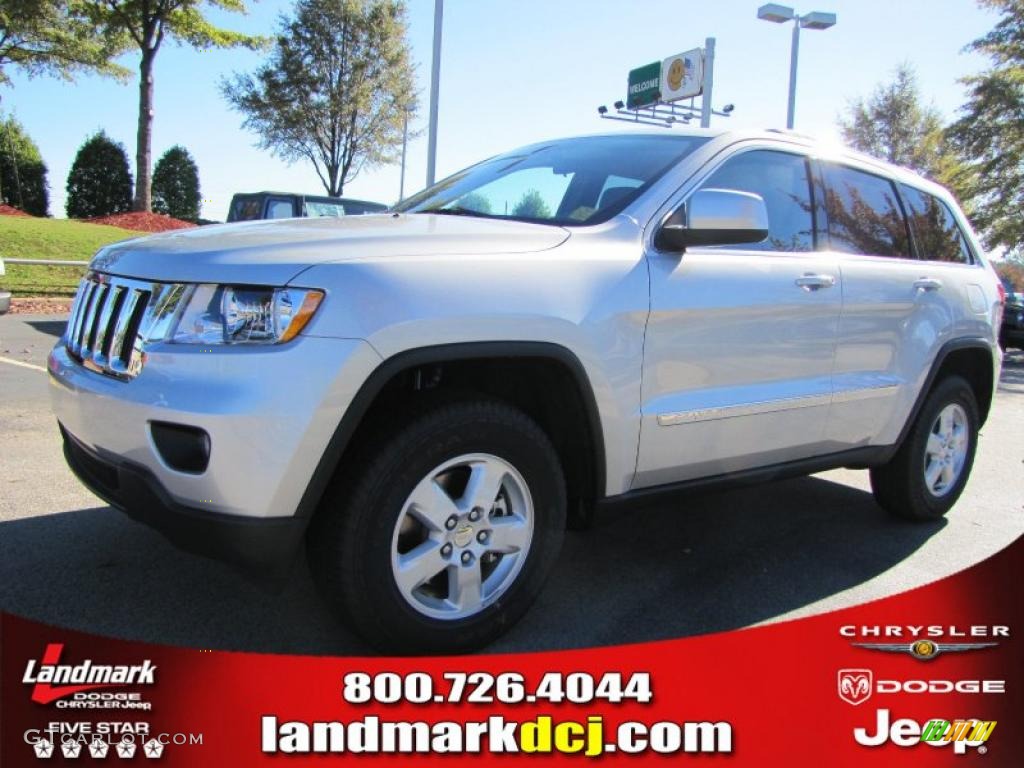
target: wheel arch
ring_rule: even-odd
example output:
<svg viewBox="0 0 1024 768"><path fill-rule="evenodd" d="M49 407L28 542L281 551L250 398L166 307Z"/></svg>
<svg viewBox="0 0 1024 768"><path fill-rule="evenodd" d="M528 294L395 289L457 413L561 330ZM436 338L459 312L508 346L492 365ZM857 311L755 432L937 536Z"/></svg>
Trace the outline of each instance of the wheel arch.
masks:
<svg viewBox="0 0 1024 768"><path fill-rule="evenodd" d="M605 495L606 462L602 426L596 398L585 368L575 353L562 345L548 342L505 341L452 343L415 348L398 353L382 361L362 384L340 420L313 473L296 511L296 516L310 519L318 507L331 479L342 463L360 429L366 422L378 400L390 385L403 375L447 364L465 364L525 360L542 361L561 368L575 387L587 430L586 441L588 455L584 457L585 467L581 469L586 487L582 492L583 496L596 501Z"/></svg>
<svg viewBox="0 0 1024 768"><path fill-rule="evenodd" d="M983 338L964 338L949 341L941 347L935 358L896 443L896 447L903 444L925 401L938 382L951 375L959 375L966 379L971 386L979 406L980 427L985 423L991 408L995 384L995 368L992 345Z"/></svg>

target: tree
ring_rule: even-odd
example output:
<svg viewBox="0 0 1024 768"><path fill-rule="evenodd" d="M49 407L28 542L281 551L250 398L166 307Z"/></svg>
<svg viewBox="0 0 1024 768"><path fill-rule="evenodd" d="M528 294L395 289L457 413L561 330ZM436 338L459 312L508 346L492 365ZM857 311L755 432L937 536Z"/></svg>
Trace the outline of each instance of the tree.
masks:
<svg viewBox="0 0 1024 768"><path fill-rule="evenodd" d="M543 219L551 217L551 212L549 207L538 190L534 189L527 190L514 207L511 215L518 217Z"/></svg>
<svg viewBox="0 0 1024 768"><path fill-rule="evenodd" d="M0 0L0 85L11 82L6 71L9 66L18 67L29 75L54 74L69 79L78 70L90 70L124 77L128 71L113 62L113 58L119 51L116 41L103 36L87 16L83 0Z"/></svg>
<svg viewBox="0 0 1024 768"><path fill-rule="evenodd" d="M950 127L950 135L962 154L976 169L974 208L974 219L989 248L1005 247L1011 257L1024 258L1024 101L1024 0L980 0L981 5L999 12L1002 16L994 29L968 46L970 50L987 55L992 61L992 67L979 74L964 79L968 94L967 102L961 107L959 119Z"/></svg>
<svg viewBox="0 0 1024 768"><path fill-rule="evenodd" d="M122 145L111 140L102 130L87 139L78 151L67 180L67 193L66 212L69 218L93 218L131 210L132 192L132 178L126 152Z"/></svg>
<svg viewBox="0 0 1024 768"><path fill-rule="evenodd" d="M478 192L471 192L458 199L457 203L459 208L474 211L483 214L492 214L492 205L490 199L486 196Z"/></svg>
<svg viewBox="0 0 1024 768"><path fill-rule="evenodd" d="M851 147L894 164L906 167L950 187L962 198L971 196L968 190L971 180L946 136L941 116L937 109L922 102L914 69L908 64L902 64L894 71L891 83L877 85L868 100L860 98L850 102L846 117L838 120L844 139Z"/></svg>
<svg viewBox="0 0 1024 768"><path fill-rule="evenodd" d="M231 31L215 26L203 14L203 5L226 11L245 13L245 0L77 0L87 3L90 16L110 40L116 40L119 44L137 47L140 52L139 104L136 155L136 182L133 209L139 211L151 211L151 191L152 136L154 83L153 66L162 43L168 37L200 49L242 47L253 49L263 46L263 38Z"/></svg>
<svg viewBox="0 0 1024 768"><path fill-rule="evenodd" d="M175 146L166 151L155 166L152 184L153 210L176 218L195 222L199 217L201 199L197 164L185 147Z"/></svg>
<svg viewBox="0 0 1024 768"><path fill-rule="evenodd" d="M345 184L355 178L362 169L396 161L401 144L404 117L413 118L417 105L407 32L406 8L402 0L299 0L292 18L282 17L271 60L252 75L238 74L222 83L223 94L232 106L245 115L243 126L258 133L259 146L290 162L309 160L329 195L342 195Z"/></svg>
<svg viewBox="0 0 1024 768"><path fill-rule="evenodd" d="M48 195L47 168L36 145L13 116L0 122L0 203L10 205L36 216L48 216Z"/></svg>

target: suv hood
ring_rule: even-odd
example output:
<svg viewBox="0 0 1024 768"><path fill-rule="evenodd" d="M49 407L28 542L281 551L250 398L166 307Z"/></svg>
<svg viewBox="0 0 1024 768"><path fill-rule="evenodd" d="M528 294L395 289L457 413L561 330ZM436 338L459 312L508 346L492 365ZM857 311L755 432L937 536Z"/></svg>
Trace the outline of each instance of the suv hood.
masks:
<svg viewBox="0 0 1024 768"><path fill-rule="evenodd" d="M206 226L123 241L102 248L92 260L91 269L148 280L183 282L228 282L271 285L284 285L307 267L328 262L391 257L470 256L535 252L556 247L569 237L569 231L563 227L465 216L425 214L382 214L331 218L307 218Z"/></svg>

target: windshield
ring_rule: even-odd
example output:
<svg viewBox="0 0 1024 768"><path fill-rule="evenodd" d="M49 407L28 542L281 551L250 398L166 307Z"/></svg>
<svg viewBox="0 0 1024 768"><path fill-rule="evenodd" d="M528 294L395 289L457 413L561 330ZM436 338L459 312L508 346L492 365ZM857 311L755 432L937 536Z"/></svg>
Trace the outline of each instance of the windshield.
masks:
<svg viewBox="0 0 1024 768"><path fill-rule="evenodd" d="M304 205L305 216L310 218L323 217L340 217L346 215L346 209L342 204L307 200Z"/></svg>
<svg viewBox="0 0 1024 768"><path fill-rule="evenodd" d="M600 223L620 212L674 165L706 141L706 137L686 136L623 135L579 138L536 145L492 158L455 174L399 204L392 210L415 213L434 213L511 219L568 226Z"/></svg>

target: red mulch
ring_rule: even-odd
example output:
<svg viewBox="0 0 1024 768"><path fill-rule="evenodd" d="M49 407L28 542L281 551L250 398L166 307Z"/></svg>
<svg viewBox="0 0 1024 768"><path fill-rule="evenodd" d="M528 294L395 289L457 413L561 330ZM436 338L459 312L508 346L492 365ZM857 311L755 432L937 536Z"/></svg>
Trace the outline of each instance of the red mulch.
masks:
<svg viewBox="0 0 1024 768"><path fill-rule="evenodd" d="M66 314L70 312L72 298L32 298L12 297L10 310L11 314Z"/></svg>
<svg viewBox="0 0 1024 768"><path fill-rule="evenodd" d="M161 232L196 227L193 223L173 218L167 215L141 212L129 212L84 220L90 223L103 224L141 232Z"/></svg>
<svg viewBox="0 0 1024 768"><path fill-rule="evenodd" d="M28 217L31 215L15 207L4 204L0 204L0 215Z"/></svg>

